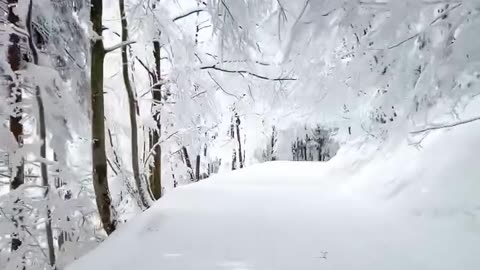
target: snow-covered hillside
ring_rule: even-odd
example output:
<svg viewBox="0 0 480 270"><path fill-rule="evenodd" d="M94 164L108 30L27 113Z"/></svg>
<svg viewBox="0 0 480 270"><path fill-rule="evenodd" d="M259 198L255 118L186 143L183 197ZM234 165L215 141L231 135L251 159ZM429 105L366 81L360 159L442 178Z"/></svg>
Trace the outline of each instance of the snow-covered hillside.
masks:
<svg viewBox="0 0 480 270"><path fill-rule="evenodd" d="M217 176L199 183L181 187L169 193L152 208L117 231L96 249L69 267L68 270L100 269L128 270L132 269L197 270L229 269L234 270L353 269L384 270L474 270L480 268L480 182L476 149L480 135L480 123L473 123L448 130L436 131L423 140L420 151L405 141L379 151L374 148L350 146L345 148L329 163L272 162Z"/></svg>

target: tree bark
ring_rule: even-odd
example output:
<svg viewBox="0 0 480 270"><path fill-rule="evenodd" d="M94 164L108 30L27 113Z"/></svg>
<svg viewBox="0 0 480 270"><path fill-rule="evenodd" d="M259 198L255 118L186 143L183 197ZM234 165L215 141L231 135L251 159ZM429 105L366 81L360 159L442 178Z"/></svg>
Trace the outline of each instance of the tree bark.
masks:
<svg viewBox="0 0 480 270"><path fill-rule="evenodd" d="M93 184L96 197L97 206L103 227L107 234L111 234L115 230L116 226L113 220L111 210L111 200L108 182L107 171L107 162L105 146L104 98L103 85L105 49L102 38L102 19L103 5L102 0L91 0L91 19L94 32L99 36L93 42L91 50L91 96L92 118L92 168Z"/></svg>
<svg viewBox="0 0 480 270"><path fill-rule="evenodd" d="M70 199L71 197L71 191L69 190L64 194L60 194L60 188L64 187L64 183L62 180L60 176L60 171L58 167L55 171L56 175L54 178L54 186L62 199L66 201ZM58 232L57 241L57 243L59 252L63 251L63 247L66 241L71 241L71 235L66 231L62 229ZM58 163L58 158L56 153L54 151L53 156L54 161ZM64 219L68 222L70 221L70 218L67 214Z"/></svg>
<svg viewBox="0 0 480 270"><path fill-rule="evenodd" d="M232 158L232 171L237 169L237 164L236 166L237 160L237 158L236 149L233 149Z"/></svg>
<svg viewBox="0 0 480 270"><path fill-rule="evenodd" d="M153 87L152 92L153 100L152 111L154 120L157 125L156 129L152 130L150 135L151 147L154 147L154 160L153 167L151 167L150 178L150 185L152 193L155 199L159 199L162 195L161 162L161 158L162 152L160 143L161 125L161 114L159 106L161 105L162 94L161 93L161 57L160 50L161 50L159 41L154 41L153 44L154 49L153 52L155 60L155 76L153 76Z"/></svg>
<svg viewBox="0 0 480 270"><path fill-rule="evenodd" d="M136 112L137 102L130 80L127 50L127 46L122 46L121 50L123 78L128 97L131 132L131 159L134 178L139 194L140 201L144 208L149 209L151 196L146 187L145 189L140 171L138 159L139 158L138 139L137 110ZM128 41L128 25L125 10L124 0L119 0L119 6L121 17L122 34L121 32L122 43Z"/></svg>
<svg viewBox="0 0 480 270"><path fill-rule="evenodd" d="M192 181L194 180L193 171L193 170L190 158L186 147L184 146L183 145L182 150L186 165L189 171L190 180Z"/></svg>
<svg viewBox="0 0 480 270"><path fill-rule="evenodd" d="M200 164L201 158L200 160L200 155L197 155L196 158L196 174L195 172L196 177L196 181L199 181L200 179Z"/></svg>
<svg viewBox="0 0 480 270"><path fill-rule="evenodd" d="M241 122L239 117L238 114L235 115L236 119L236 123L235 121L236 127L237 137L238 145L239 163L239 167L242 168L244 167L244 160L242 154L242 148L240 132L240 126Z"/></svg>

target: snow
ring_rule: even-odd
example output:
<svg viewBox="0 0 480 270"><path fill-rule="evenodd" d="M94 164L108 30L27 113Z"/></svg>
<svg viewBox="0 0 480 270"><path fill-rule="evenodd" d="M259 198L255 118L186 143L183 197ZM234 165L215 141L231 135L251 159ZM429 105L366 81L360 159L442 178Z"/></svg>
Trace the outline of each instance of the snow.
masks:
<svg viewBox="0 0 480 270"><path fill-rule="evenodd" d="M480 136L480 121L430 133L421 143L422 148L416 148L404 140L393 142L381 149L358 143L343 147L338 155L328 163L288 162L273 162L256 165L237 171L218 175L198 183L181 187L169 193L150 209L122 227L97 248L70 266L67 270L98 269L128 270L132 269L197 270L229 269L234 270L330 269L343 270L355 269L384 270L426 269L445 270L457 269L470 270L480 269L480 203L478 196L480 185L475 147Z"/></svg>

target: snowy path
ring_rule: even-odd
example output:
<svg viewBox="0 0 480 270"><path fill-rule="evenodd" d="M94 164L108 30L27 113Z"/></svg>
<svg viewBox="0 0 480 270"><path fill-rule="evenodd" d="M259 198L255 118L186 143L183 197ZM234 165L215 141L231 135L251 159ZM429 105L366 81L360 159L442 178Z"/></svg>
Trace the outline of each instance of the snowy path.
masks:
<svg viewBox="0 0 480 270"><path fill-rule="evenodd" d="M420 199L426 188L435 188L435 184L423 182L413 184L408 178L408 173L420 174L417 166L401 163L403 154L412 158L408 150L402 150L392 159L373 161L378 164L350 170L338 165L342 162L328 164L276 162L259 165L180 188L167 194L157 205L119 231L93 252L68 269L129 270L133 269L196 270L295 270L324 269L347 270L352 269L377 270L476 270L480 269L480 204L469 204L480 201L456 199L444 203L440 194L440 199L427 201ZM404 180L383 175L394 163L399 164L396 174L402 173ZM469 195L460 189L449 194L449 198L461 194ZM435 177L433 169L422 175L429 179ZM426 151L428 158L436 152ZM436 164L443 165L437 156ZM423 156L416 157L431 162Z"/></svg>
<svg viewBox="0 0 480 270"><path fill-rule="evenodd" d="M422 143L423 148L420 152L405 141L392 143L381 151L366 147L344 147L337 157L326 163L275 162L251 166L245 169L221 175L171 191L153 207L121 228L95 250L71 266L69 270L101 269L106 270L310 270L480 270L480 175L477 152L480 135L480 122L446 131L430 134Z"/></svg>

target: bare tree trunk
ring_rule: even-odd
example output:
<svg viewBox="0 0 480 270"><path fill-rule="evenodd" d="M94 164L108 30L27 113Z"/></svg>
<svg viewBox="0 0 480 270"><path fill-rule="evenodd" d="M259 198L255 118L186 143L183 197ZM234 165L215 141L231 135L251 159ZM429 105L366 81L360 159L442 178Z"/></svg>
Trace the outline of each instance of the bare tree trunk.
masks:
<svg viewBox="0 0 480 270"><path fill-rule="evenodd" d="M191 162L187 149L184 145L182 148L182 150L183 154L187 168L189 169L189 174L191 182L192 181L194 180L193 171L192 165Z"/></svg>
<svg viewBox="0 0 480 270"><path fill-rule="evenodd" d="M244 161L242 153L242 146L240 132L240 126L241 122L239 117L238 114L235 115L236 119L236 123L235 121L236 127L237 139L238 143L238 147L239 163L239 167L242 168L244 167Z"/></svg>
<svg viewBox="0 0 480 270"><path fill-rule="evenodd" d="M46 206L46 212L47 216L45 225L48 250L49 262L50 266L54 268L56 262L55 255L55 250L53 240L53 235L51 223L51 213L48 196L50 189L47 164L45 161L46 157L46 141L47 139L46 132L45 111L40 87L36 85L35 89L37 105L38 105L38 122L40 139L42 140L40 150L40 155L43 160L41 163L41 171L42 185L45 189L44 199L47 201ZM31 54L32 54L34 64L38 66L38 54L33 40L32 21L32 16L33 0L30 0L28 11L26 24L29 35L28 42Z"/></svg>
<svg viewBox="0 0 480 270"><path fill-rule="evenodd" d="M22 111L20 104L22 101L22 90L14 83L15 79L8 76L7 80L10 80L8 87L10 96L15 98L13 104L18 107L14 109L15 114L10 116L9 125L10 123L10 130L15 138L19 146L22 146L23 142L22 135L23 137ZM8 54L7 56L9 64L13 72L19 71L22 60L21 44L21 39L19 35L13 31L11 32L9 39ZM12 180L10 187L13 190L17 188L24 183L24 174L23 161L18 167ZM15 14L14 10L19 0L8 0L8 22L18 27L19 17Z"/></svg>
<svg viewBox="0 0 480 270"><path fill-rule="evenodd" d="M157 125L156 129L151 131L150 139L152 147L154 147L154 161L152 169L151 167L150 180L150 184L153 195L155 199L159 199L162 195L161 166L161 158L162 152L160 143L161 125L161 114L160 109L162 96L161 89L161 50L159 41L153 41L154 50L153 52L155 60L155 73L153 77L153 87L152 92L153 100L152 111L154 120Z"/></svg>
<svg viewBox="0 0 480 270"><path fill-rule="evenodd" d="M127 46L123 46L121 49L123 78L128 97L131 132L131 159L134 178L139 194L140 201L144 208L149 208L151 196L147 188L144 187L140 171L138 157L139 159L138 140L138 136L137 117L136 113L137 103L130 80L127 50ZM128 39L128 25L125 10L124 0L119 0L119 5L121 17L122 33L122 42L126 42Z"/></svg>
<svg viewBox="0 0 480 270"><path fill-rule="evenodd" d="M23 144L23 136L22 111L20 103L22 102L22 90L15 84L15 78L8 77L6 78L9 82L8 88L10 97L14 97L13 103L16 107L14 111L14 115L11 115L9 121L10 129L20 148ZM9 41L7 51L7 59L11 69L14 73L20 69L22 60L21 43L22 41L20 35L13 30L9 36ZM14 190L24 183L24 169L23 158L19 164L11 164L17 167L15 168L10 167L10 171L12 172L12 177L9 189ZM8 12L7 17L7 21L13 25L19 26L20 19L15 12L15 9L18 3L18 0L7 0ZM11 250L14 251L18 250L23 244L18 231L12 233ZM18 230L20 223L23 222L22 209L16 207L12 210L16 211L12 220L12 221L16 228ZM14 203L16 204L20 202L20 198L17 198Z"/></svg>
<svg viewBox="0 0 480 270"><path fill-rule="evenodd" d="M196 181L199 181L200 179L200 155L197 155L196 158L196 169L195 167L196 171L195 175L196 177Z"/></svg>
<svg viewBox="0 0 480 270"><path fill-rule="evenodd" d="M47 216L45 225L49 259L49 263L51 267L55 267L55 250L54 248L51 216L51 212L48 200L48 195L50 188L48 177L48 170L46 162L42 160L41 165L41 172L42 184L45 188L45 192L44 197L47 202ZM41 96L40 87L36 86L36 97L38 106L39 114L39 119L38 119L40 131L40 138L42 142L40 150L40 155L45 161L46 157L46 134L45 117L43 101Z"/></svg>
<svg viewBox="0 0 480 270"><path fill-rule="evenodd" d="M233 147L232 158L232 163L231 165L232 171L237 169L237 156L235 147ZM235 138L235 120L236 120L234 116L232 116L231 121L230 132L230 136L232 139L233 141Z"/></svg>
<svg viewBox="0 0 480 270"><path fill-rule="evenodd" d="M97 206L103 226L107 234L111 234L115 230L116 226L113 220L111 210L111 200L108 182L107 171L107 162L105 146L104 98L103 85L105 48L101 38L102 34L102 19L103 5L102 0L91 0L91 19L94 31L98 36L93 42L91 54L91 96L92 118L92 168L93 182Z"/></svg>
<svg viewBox="0 0 480 270"><path fill-rule="evenodd" d="M66 241L71 241L71 237L70 234L66 231L62 229L58 234L57 243L59 252L62 251L64 245ZM64 186L64 183L59 175L60 171L58 168L55 171L56 175L57 174L54 178L54 186L58 192L60 188ZM69 200L71 197L71 191L67 191L67 193L63 194L59 194L62 199L65 200ZM58 163L58 158L56 153L54 152L53 157L54 161ZM66 215L65 218L66 222L70 221L70 219L68 215Z"/></svg>
<svg viewBox="0 0 480 270"><path fill-rule="evenodd" d="M236 149L233 149L232 158L232 171L237 169L237 156Z"/></svg>

